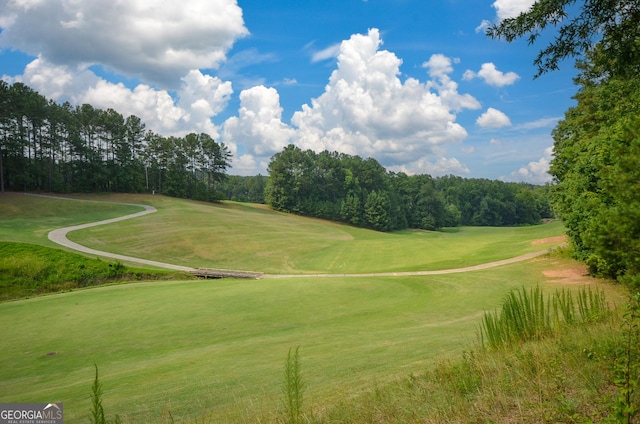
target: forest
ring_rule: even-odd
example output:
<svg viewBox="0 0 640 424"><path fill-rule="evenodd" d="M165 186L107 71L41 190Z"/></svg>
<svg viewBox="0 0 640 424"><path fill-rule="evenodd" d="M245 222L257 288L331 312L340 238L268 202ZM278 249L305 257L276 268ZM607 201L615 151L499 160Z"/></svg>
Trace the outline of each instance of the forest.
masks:
<svg viewBox="0 0 640 424"><path fill-rule="evenodd" d="M8 84L0 79L0 189L20 191L75 192L156 192L178 197L213 201L221 198L215 189L215 183L223 179L230 164L231 155L227 147L214 141L209 135L192 133L182 137L165 137L147 130L139 117L133 115L126 117L113 109L103 110L85 104L75 107L67 102L60 104L46 98L22 83Z"/></svg>
<svg viewBox="0 0 640 424"><path fill-rule="evenodd" d="M538 68L537 76L557 70L565 59L573 59L577 75L574 81L578 89L575 99L577 104L568 110L553 132L554 155L549 172L553 177L550 198L553 210L565 224L574 257L588 263L591 274L612 278L636 288L640 288L640 3L636 0L587 0L578 3L566 0L551 0L537 3L517 17L507 19L487 29L489 36L510 42L525 37L533 44L550 23L555 33L548 45L540 50L533 64Z"/></svg>
<svg viewBox="0 0 640 424"><path fill-rule="evenodd" d="M552 216L547 199L548 187L449 176L435 179L428 175L411 175L390 173L374 159L329 152L302 151L292 144L273 156L269 166L269 176L238 177L226 175L232 159L228 147L211 139L209 135L192 133L182 137L166 137L147 130L141 119L133 115L126 117L112 109L102 110L87 104L75 107L67 103L59 104L44 97L22 83L8 84L0 80L0 187L4 190L58 192L135 192L158 193L197 200L214 201L225 199L269 204L273 209L344 222L354 225L384 231L412 228L435 230L444 227L463 225L488 225L492 226L534 224Z"/></svg>
<svg viewBox="0 0 640 424"><path fill-rule="evenodd" d="M483 179L468 179L452 176L434 178L428 175L411 175L389 172L373 158L363 159L357 156L325 151L318 153L310 150L304 151L295 146L291 145L272 157L269 167L269 178L266 182L265 202L274 209L287 212L345 222L354 225L381 231L397 230L409 228L431 230L462 225L485 226L507 226L540 223L543 218L552 218L552 213L548 201L548 187Z"/></svg>

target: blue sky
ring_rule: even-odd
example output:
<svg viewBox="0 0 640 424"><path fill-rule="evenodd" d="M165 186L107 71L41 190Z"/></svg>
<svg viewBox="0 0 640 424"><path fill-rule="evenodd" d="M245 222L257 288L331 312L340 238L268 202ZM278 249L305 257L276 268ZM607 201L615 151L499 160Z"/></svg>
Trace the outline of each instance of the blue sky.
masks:
<svg viewBox="0 0 640 424"><path fill-rule="evenodd" d="M533 0L444 0L433 2L414 0L271 1L187 0L162 2L138 0L0 0L0 74L7 83L22 81L49 98L74 104L88 103L141 117L149 129L164 135L181 135L191 132L206 132L228 145L234 155L230 174L245 175L265 174L270 157L291 142L304 149L339 151L376 159L390 171L485 178L542 183L549 181L548 168L553 141L550 132L574 102L573 63L562 63L562 69L534 80L533 60L545 41L529 47L525 39L511 44L487 38L483 28L530 7Z"/></svg>

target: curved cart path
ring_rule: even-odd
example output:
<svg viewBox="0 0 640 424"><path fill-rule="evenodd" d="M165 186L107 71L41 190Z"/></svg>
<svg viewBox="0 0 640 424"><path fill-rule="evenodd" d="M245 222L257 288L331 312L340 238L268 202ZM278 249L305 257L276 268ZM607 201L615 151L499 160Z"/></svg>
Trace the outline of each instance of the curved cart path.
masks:
<svg viewBox="0 0 640 424"><path fill-rule="evenodd" d="M105 220L62 228L51 231L48 235L49 240L60 245L85 253L101 256L168 269L189 272L197 272L199 269L128 256L92 249L69 240L66 236L69 232L90 227L108 224L146 215L158 211L153 206L140 204L120 203L145 208L140 212ZM257 278L273 279L278 278L298 278L319 277L323 278L338 277L369 277L439 275L466 272L486 269L531 259L548 253L550 249L546 249L502 260L466 267L450 269L425 271L392 272L376 273L338 274L257 274ZM40 196L64 200L80 200L68 198L52 196Z"/></svg>
<svg viewBox="0 0 640 424"><path fill-rule="evenodd" d="M372 277L395 276L410 276L437 275L457 273L467 272L486 269L531 259L548 253L549 249L545 250L521 255L516 257L506 259L467 267L440 270L422 271L393 272L371 273L349 274L283 274L264 274L260 278L284 278L307 277Z"/></svg>
<svg viewBox="0 0 640 424"><path fill-rule="evenodd" d="M123 204L140 207L144 209L143 211L115 218L57 229L49 232L48 236L49 240L60 245L85 253L126 261L148 265L167 269L190 272L197 271L193 268L165 263L102 251L90 248L74 242L67 238L67 234L72 231L102 225L104 225L142 216L157 212L157 208L147 205L140 204L120 203ZM45 196L41 197L50 197L55 199L72 200L78 200L63 197Z"/></svg>

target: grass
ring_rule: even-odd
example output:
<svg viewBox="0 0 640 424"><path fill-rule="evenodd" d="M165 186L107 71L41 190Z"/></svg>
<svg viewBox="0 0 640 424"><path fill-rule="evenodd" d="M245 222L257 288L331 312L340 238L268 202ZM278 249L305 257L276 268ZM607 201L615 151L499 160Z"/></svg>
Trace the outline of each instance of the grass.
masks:
<svg viewBox="0 0 640 424"><path fill-rule="evenodd" d="M284 278L271 280L223 280L131 283L0 303L0 329L4 347L0 351L0 402L64 401L66 423L87 422L91 408L90 391L98 365L102 387L102 402L109 421L117 413L123 422L276 422L281 420L283 360L292 346L300 346L303 365L305 415L345 422L368 421L361 408L384 412L387 422L393 422L392 410L431 395L417 383L417 395L393 394L394 389L410 376L432 375L444 379L449 371L433 365L455 359L476 342L476 330L484 311L497 308L506 294L515 289L541 286L544 290L559 283L544 273L576 265L563 257L551 256L486 270L453 275L389 277ZM73 233L73 238L94 248L185 265L279 272L374 272L467 266L551 247L558 242L536 245L532 241L562 234L561 224L514 228L462 228L440 233L414 231L386 234L273 212L259 206L230 203L214 205L153 196L102 196L105 200L152 204L160 211L139 219ZM0 240L26 241L47 246L46 233L51 229L140 210L120 205L104 211L101 204L4 195L0 197ZM398 422L425 421L411 416L426 406L415 403ZM366 400L377 395L390 398L387 403ZM443 398L438 414L447 416L446 402ZM472 373L468 373L470 391L477 387ZM616 288L604 287L615 296ZM454 367L471 366L452 362Z"/></svg>
<svg viewBox="0 0 640 424"><path fill-rule="evenodd" d="M393 233L381 233L316 219L312 219L271 211L264 206L225 202L221 204L202 203L150 195L104 195L85 198L149 204L158 208L158 212L144 217L73 232L68 236L72 240L96 249L186 266L254 271L269 273L358 273L430 270L469 266L507 258L560 245L560 241L538 245L531 244L535 240L561 235L564 227L558 222L539 226L498 228L464 227L442 232L408 231ZM27 199L31 204L22 207L23 196L11 199L16 214L32 206L33 201L40 202L40 208L56 211L58 215L68 217L57 222L50 216L46 221L50 229L68 224L73 212L67 210L64 201L53 201L49 199ZM32 224L13 218L14 222L6 227L26 226L27 232ZM5 239L6 228L0 227L0 240ZM86 203L91 209L100 203ZM85 214L79 217L83 220L92 215Z"/></svg>
<svg viewBox="0 0 640 424"><path fill-rule="evenodd" d="M118 262L108 262L52 248L25 243L0 242L0 301L33 296L41 294L88 287L103 284L129 281L177 278L188 278L177 272L158 271L130 268Z"/></svg>
<svg viewBox="0 0 640 424"><path fill-rule="evenodd" d="M614 382L618 376L614 363L620 355L619 348L622 335L619 315L614 315L605 321L568 328L554 337L491 351L471 350L452 358L437 360L432 366L386 385L382 385L358 397L341 402L330 409L323 418L323 422L359 423L381 422L391 424L422 423L426 424L445 423L591 423L628 421L617 419L615 405L619 390ZM640 404L639 392L634 392L630 404Z"/></svg>
<svg viewBox="0 0 640 424"><path fill-rule="evenodd" d="M483 311L497 307L504 294L517 287L544 284L543 270L554 267L552 258L465 274L415 277L251 280L239 280L139 283L107 287L0 304L0 326L4 342L0 357L0 401L49 399L65 401L65 417L70 423L82 421L90 407L87 394L92 382L94 363L99 365L104 392L104 410L117 412L125 422L159 422L167 409L175 417L196 419L206 413L212 422L255 422L259 419L273 420L281 402L282 362L291 346L300 346L303 353L306 407L316 411L368 392L371 388L426 370L435 359L459 354L475 342L476 330Z"/></svg>
<svg viewBox="0 0 640 424"><path fill-rule="evenodd" d="M566 326L587 323L605 318L610 310L603 290L593 290L589 287L580 289L574 297L572 291L564 289L556 291L546 297L540 287L533 287L528 290L524 288L510 292L506 297L500 311L485 312L480 327L481 346L497 349L525 341L536 340L562 332Z"/></svg>
<svg viewBox="0 0 640 424"><path fill-rule="evenodd" d="M79 202L32 196L20 193L0 193L0 241L5 241L29 243L52 247L60 247L47 239L48 232L57 228L103 220L141 211L141 207L100 202ZM92 197L97 200L102 197Z"/></svg>

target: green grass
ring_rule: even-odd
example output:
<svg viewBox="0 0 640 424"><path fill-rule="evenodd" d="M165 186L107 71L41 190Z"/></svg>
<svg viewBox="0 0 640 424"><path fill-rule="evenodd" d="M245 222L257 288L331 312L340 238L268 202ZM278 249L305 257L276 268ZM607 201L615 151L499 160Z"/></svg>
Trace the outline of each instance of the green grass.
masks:
<svg viewBox="0 0 640 424"><path fill-rule="evenodd" d="M108 262L56 249L26 243L0 242L0 301L25 297L54 292L88 287L102 284L129 281L177 278L186 278L187 274L182 275L176 272L144 270L127 267L118 262Z"/></svg>
<svg viewBox="0 0 640 424"><path fill-rule="evenodd" d="M477 326L484 310L496 308L504 294L517 287L544 284L543 270L553 266L551 258L465 274L443 276L364 278L245 280L140 283L107 287L0 304L3 349L0 353L0 402L56 400L65 402L65 415L70 423L81 421L89 411L88 395L94 374L93 364L98 364L103 385L105 410L130 421L158 422L167 409L175 417L196 418L209 413L215 422L257 421L258 417L273 419L281 404L282 363L289 349L300 345L307 389L305 399L307 407L318 410L369 391L373 387L423 371L436 358L460 353L475 342Z"/></svg>
<svg viewBox="0 0 640 424"><path fill-rule="evenodd" d="M583 324L605 319L610 312L611 307L606 300L603 290L592 290L591 287L578 289L576 296L571 291L564 288L546 296L541 288L537 286L527 290L523 288L509 293L506 297L500 311L486 312L483 317L480 328L481 343L483 347L497 349L532 340L539 340L564 331L567 326Z"/></svg>
<svg viewBox="0 0 640 424"><path fill-rule="evenodd" d="M140 207L102 202L72 201L47 198L32 196L20 193L0 193L0 241L8 241L29 243L60 247L47 239L48 232L57 228L102 220L142 211ZM97 200L101 199L108 200L105 196L93 196Z"/></svg>
<svg viewBox="0 0 640 424"><path fill-rule="evenodd" d="M380 233L322 220L312 219L272 211L261 205L252 205L229 202L214 204L193 202L156 196L122 196L105 196L119 201L145 203L159 208L157 213L133 220L73 232L68 236L72 240L96 249L186 266L243 270L271 273L349 273L430 270L469 266L557 246L559 242L537 245L531 244L534 240L561 235L564 227L558 222L538 226L503 228L464 227L442 232L408 231L393 233Z"/></svg>
<svg viewBox="0 0 640 424"><path fill-rule="evenodd" d="M520 423L527 424L550 423L577 423L628 422L616 416L616 401L620 388L614 383L618 377L615 362L621 359L620 352L621 341L623 337L620 316L612 316L607 321L569 328L553 337L494 351L467 351L455 357L434 361L433 365L389 384L381 385L358 397L340 402L332 407L323 417L323 422L404 424L409 423L435 424L444 423ZM636 390L631 397L632 404L639 405L640 395Z"/></svg>
<svg viewBox="0 0 640 424"><path fill-rule="evenodd" d="M331 417L334 406L359 400L413 374L423 374L444 358L456 358L476 342L478 326L484 312L499 307L505 295L514 289L556 285L543 272L575 265L562 257L543 257L525 262L462 274L404 277L287 278L267 280L217 280L133 283L0 303L0 402L64 401L66 423L88 422L96 364L99 368L105 412L111 420L118 413L124 422L217 422L275 422L282 419L282 364L291 348L299 346L305 384L304 409L319 417ZM160 212L120 223L72 233L72 239L99 249L184 265L264 271L278 273L408 271L467 266L551 247L558 242L534 245L532 241L562 234L561 224L514 228L463 228L437 233L411 231L385 234L270 211L260 206L229 203L214 205L154 196L98 196L109 201L152 204ZM25 241L48 246L47 230L129 213L140 209L117 205L110 209L99 203L71 202L17 195L1 195L0 240Z"/></svg>

